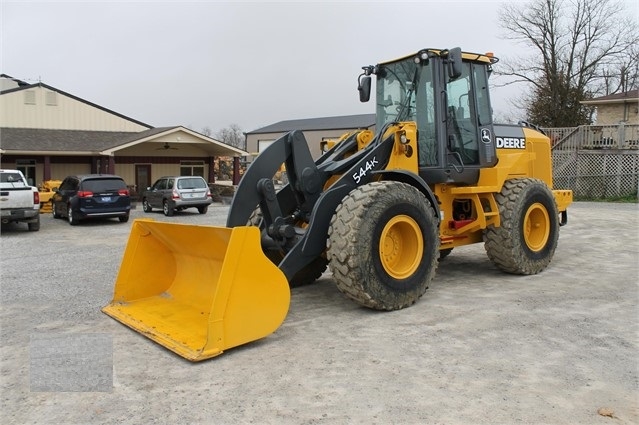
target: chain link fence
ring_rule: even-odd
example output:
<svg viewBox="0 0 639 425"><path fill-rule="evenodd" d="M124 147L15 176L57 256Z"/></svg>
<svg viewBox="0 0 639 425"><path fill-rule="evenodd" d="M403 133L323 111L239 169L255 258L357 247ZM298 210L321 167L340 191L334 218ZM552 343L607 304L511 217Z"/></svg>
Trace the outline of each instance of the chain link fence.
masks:
<svg viewBox="0 0 639 425"><path fill-rule="evenodd" d="M597 199L639 196L639 125L614 125L610 126L582 126L570 128L552 128L544 129L551 139L553 147L552 155L553 165L553 186L558 189L571 189L577 198Z"/></svg>

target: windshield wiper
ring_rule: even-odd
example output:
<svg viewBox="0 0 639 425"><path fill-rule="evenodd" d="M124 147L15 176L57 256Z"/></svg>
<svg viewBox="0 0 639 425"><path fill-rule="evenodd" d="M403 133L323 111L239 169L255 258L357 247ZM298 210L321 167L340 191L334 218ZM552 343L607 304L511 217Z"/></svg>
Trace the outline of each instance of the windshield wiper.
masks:
<svg viewBox="0 0 639 425"><path fill-rule="evenodd" d="M404 102L402 104L397 116L397 121L402 121L411 115L411 106L410 106L413 94L416 92L417 86L418 77L420 68L416 68L413 79L411 83L411 87L407 90L407 95Z"/></svg>

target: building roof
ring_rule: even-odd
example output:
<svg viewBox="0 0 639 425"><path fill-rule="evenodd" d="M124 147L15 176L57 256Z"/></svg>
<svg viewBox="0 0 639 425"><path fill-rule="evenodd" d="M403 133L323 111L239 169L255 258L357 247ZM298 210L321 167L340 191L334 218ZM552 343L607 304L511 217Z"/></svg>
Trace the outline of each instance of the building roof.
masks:
<svg viewBox="0 0 639 425"><path fill-rule="evenodd" d="M30 84L12 77L5 74L0 74L0 78L5 78L14 81L18 86L4 90L0 90L0 95L26 90L37 87L41 87L53 91L90 106L121 118L147 128L153 128L153 126L134 119L121 114L86 100L78 97L49 85L45 84L41 82Z"/></svg>
<svg viewBox="0 0 639 425"><path fill-rule="evenodd" d="M337 116L328 117L301 119L281 121L246 133L247 134L256 134L271 133L288 132L294 130L308 131L321 130L336 130L362 128L368 128L375 125L375 114L361 114L357 115Z"/></svg>
<svg viewBox="0 0 639 425"><path fill-rule="evenodd" d="M245 151L239 149L180 126L154 128L139 132L122 132L71 130L36 129L26 128L0 128L0 150L3 154L20 153L34 153L56 155L110 155L119 150L141 143L151 141L158 137L177 132L184 132L193 135L199 142L198 146L214 156L238 156L246 155Z"/></svg>
<svg viewBox="0 0 639 425"><path fill-rule="evenodd" d="M0 128L0 147L3 152L18 151L58 152L63 153L67 152L88 153L96 153L113 146L124 143L124 141L137 136L138 132L117 132L101 131L67 130L37 129L29 128Z"/></svg>
<svg viewBox="0 0 639 425"><path fill-rule="evenodd" d="M639 102L639 90L630 90L630 91L603 96L580 102L580 103L590 105L604 104L619 103L628 103Z"/></svg>

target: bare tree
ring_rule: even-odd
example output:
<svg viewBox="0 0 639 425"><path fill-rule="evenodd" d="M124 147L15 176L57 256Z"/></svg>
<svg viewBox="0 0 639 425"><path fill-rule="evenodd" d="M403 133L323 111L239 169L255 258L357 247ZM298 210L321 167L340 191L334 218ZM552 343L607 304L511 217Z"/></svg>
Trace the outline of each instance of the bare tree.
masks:
<svg viewBox="0 0 639 425"><path fill-rule="evenodd" d="M201 131L200 133L208 137L211 136L212 132L212 131L209 126L205 126Z"/></svg>
<svg viewBox="0 0 639 425"><path fill-rule="evenodd" d="M589 124L593 111L579 102L597 96L635 88L637 83L637 63L636 46L639 40L636 22L624 10L622 3L616 0L533 0L524 4L515 2L505 4L500 11L500 22L509 37L533 49L534 53L528 57L502 58L503 65L496 70L499 75L512 77L507 84L523 82L532 87L530 94L524 97L518 106L526 110L529 120L542 126L557 127Z"/></svg>
<svg viewBox="0 0 639 425"><path fill-rule="evenodd" d="M602 66L602 72L601 76L604 86L604 94L613 94L619 92L626 92L639 87L639 48L636 44L629 47L626 58L619 61L608 66Z"/></svg>
<svg viewBox="0 0 639 425"><path fill-rule="evenodd" d="M236 124L230 124L229 127L221 129L216 135L216 138L225 143L232 146L240 148L244 148L245 142L245 137L243 132L240 127Z"/></svg>

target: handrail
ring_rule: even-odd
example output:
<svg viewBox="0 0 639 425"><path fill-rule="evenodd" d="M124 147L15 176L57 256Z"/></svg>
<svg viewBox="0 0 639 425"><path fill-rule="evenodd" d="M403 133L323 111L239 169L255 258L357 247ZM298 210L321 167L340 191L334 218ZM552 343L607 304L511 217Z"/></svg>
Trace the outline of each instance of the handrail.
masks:
<svg viewBox="0 0 639 425"><path fill-rule="evenodd" d="M621 150L632 149L639 149L639 124L618 124L616 125L584 125L576 127L548 128L542 129L548 134L551 139L553 150L562 151L582 150L621 149Z"/></svg>

